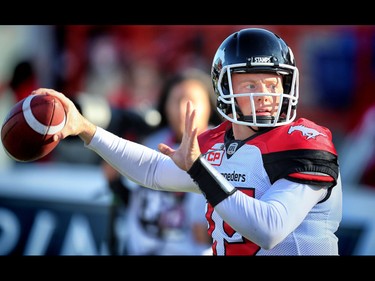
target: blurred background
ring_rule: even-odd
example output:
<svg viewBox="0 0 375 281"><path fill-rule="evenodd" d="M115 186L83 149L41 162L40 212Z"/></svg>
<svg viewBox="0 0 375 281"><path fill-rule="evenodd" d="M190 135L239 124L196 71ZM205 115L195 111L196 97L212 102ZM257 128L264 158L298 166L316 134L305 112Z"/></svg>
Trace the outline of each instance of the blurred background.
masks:
<svg viewBox="0 0 375 281"><path fill-rule="evenodd" d="M153 131L160 120L156 107L162 82L173 73L188 67L197 67L209 73L213 56L220 43L231 33L244 27L264 27L281 36L293 50L300 72L300 94L298 114L331 129L336 147L339 153L343 184L343 220L338 232L341 255L375 255L375 124L375 26L359 25L105 25L0 25L0 117L1 123L13 105L38 87L54 88L64 93L74 101L86 117L100 126L132 140L140 140ZM103 170L101 161L96 154L85 148L80 140L71 137L62 141L54 151L41 160L31 163L17 163L9 158L2 147L0 151L0 255L115 255L126 236L126 228L118 216L127 209L119 203L118 197L108 185L107 177Z"/></svg>

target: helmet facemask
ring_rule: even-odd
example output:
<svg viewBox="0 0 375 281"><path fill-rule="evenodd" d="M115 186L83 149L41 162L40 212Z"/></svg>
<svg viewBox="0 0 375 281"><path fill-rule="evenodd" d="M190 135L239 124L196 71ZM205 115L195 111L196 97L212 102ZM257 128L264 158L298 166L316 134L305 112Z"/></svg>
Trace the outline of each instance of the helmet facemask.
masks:
<svg viewBox="0 0 375 281"><path fill-rule="evenodd" d="M271 62L250 62L246 63L227 65L222 68L217 83L217 89L219 94L217 98L217 110L224 118L234 123L254 127L274 127L291 123L296 118L296 108L298 100L298 78L299 74L297 68L293 66L284 64L279 64ZM255 93L253 92L237 94L233 94L232 80L231 75L234 73L269 73L278 74L283 76L283 93ZM272 116L256 116L255 105L256 97L261 96L270 96L279 97L279 105L276 113ZM238 105L236 99L238 97L249 97L252 115L244 115Z"/></svg>

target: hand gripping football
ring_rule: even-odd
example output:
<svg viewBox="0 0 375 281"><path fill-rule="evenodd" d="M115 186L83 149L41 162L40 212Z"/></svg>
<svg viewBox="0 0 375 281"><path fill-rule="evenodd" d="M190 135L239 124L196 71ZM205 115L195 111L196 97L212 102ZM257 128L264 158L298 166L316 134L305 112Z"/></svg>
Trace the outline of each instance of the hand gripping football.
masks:
<svg viewBox="0 0 375 281"><path fill-rule="evenodd" d="M56 98L49 95L30 95L17 103L11 108L2 125L1 130L1 140L6 153L15 160L21 162L28 162L37 160L47 155L58 145L59 141L53 141L52 137L64 127L66 120L66 115L62 103Z"/></svg>

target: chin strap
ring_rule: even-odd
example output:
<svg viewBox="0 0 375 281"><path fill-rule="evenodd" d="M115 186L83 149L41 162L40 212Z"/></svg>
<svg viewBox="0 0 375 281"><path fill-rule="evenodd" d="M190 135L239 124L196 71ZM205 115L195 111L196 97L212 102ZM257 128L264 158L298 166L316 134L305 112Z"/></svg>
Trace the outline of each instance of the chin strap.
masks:
<svg viewBox="0 0 375 281"><path fill-rule="evenodd" d="M257 133L261 130L259 129L261 128L257 127L258 129L257 130L252 127L253 126L248 126L253 132Z"/></svg>
<svg viewBox="0 0 375 281"><path fill-rule="evenodd" d="M256 118L261 120L259 121L269 121L264 123L272 123L275 119L276 118L272 116L270 117L267 116L267 117L260 116ZM255 133L257 133L262 132L269 129L271 127L255 127L258 129L255 129L251 126L247 126ZM253 122L253 117L251 116L245 116L241 114L237 114L239 115L239 118L237 118L241 121Z"/></svg>
<svg viewBox="0 0 375 281"><path fill-rule="evenodd" d="M257 121L262 121L265 123L270 123L274 122L274 118L275 119L272 115L271 117L266 116L268 117L259 116L258 118L257 116ZM238 113L239 118L237 118L241 121L249 122L253 122L253 120L252 116L245 116L241 114L239 110ZM257 127L257 129L253 128L252 126L248 126L253 132L257 133L264 130L268 128L269 127Z"/></svg>

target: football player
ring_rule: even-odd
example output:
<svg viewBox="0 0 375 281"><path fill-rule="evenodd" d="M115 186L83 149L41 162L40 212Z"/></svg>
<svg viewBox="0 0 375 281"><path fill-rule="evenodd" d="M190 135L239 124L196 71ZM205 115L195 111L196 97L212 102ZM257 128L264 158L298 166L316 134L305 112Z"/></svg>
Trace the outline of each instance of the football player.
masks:
<svg viewBox="0 0 375 281"><path fill-rule="evenodd" d="M125 176L139 184L152 189L201 193L207 200L206 216L208 223L208 232L212 238L212 255L338 255L338 239L336 235L342 216L342 191L337 153L333 143L330 130L304 118L297 118L297 107L299 95L299 73L292 51L283 39L269 30L258 28L247 28L231 34L222 42L213 58L211 75L217 100L217 110L224 119L221 124L198 135L195 123L195 111L191 103L187 101L187 107L184 136L180 146L176 150L161 142L157 151L119 137L93 124L79 114L73 103L62 94L51 89L38 89L33 93L49 93L61 99L69 116L64 129L55 135L55 140L76 134L83 140L86 147L93 150Z"/></svg>

